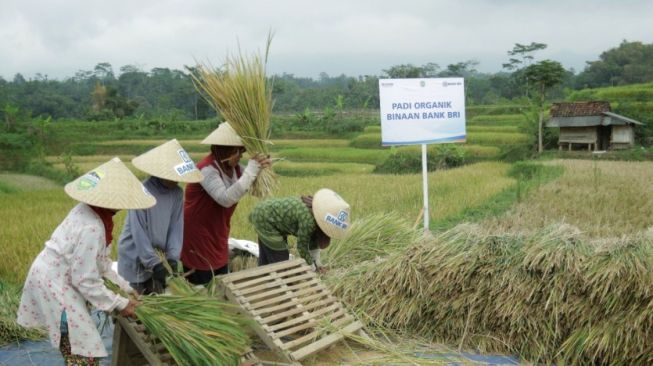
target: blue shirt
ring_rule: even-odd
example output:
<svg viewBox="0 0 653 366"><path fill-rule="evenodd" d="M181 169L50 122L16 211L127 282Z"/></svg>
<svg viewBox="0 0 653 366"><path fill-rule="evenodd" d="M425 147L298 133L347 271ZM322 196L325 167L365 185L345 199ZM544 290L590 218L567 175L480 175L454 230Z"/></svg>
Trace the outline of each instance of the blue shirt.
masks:
<svg viewBox="0 0 653 366"><path fill-rule="evenodd" d="M165 253L167 259L179 260L183 239L183 190L177 186L170 188L166 187L158 177L150 177L142 183L156 199L156 205L150 208L141 210L130 210L127 215L124 227L119 239L118 253L119 251L118 271L121 276L131 283L139 283L144 282L151 278L151 271L153 267L161 262L155 251L156 248Z"/></svg>

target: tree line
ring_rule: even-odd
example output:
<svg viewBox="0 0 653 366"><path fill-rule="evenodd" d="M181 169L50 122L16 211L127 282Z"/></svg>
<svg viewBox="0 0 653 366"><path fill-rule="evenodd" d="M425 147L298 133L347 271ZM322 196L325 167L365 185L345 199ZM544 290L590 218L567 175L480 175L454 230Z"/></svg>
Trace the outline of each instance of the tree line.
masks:
<svg viewBox="0 0 653 366"><path fill-rule="evenodd" d="M477 71L478 61L468 60L444 66L432 62L422 65L405 64L391 66L380 75L334 76L322 73L316 78L299 77L287 73L272 76L274 111L284 113L303 113L308 110L328 112L347 110L375 109L379 107L378 78L440 77L464 77L466 81L467 105L510 103L524 99L537 100L543 96L529 84L533 79L534 66L540 65L539 71L556 69L555 82L546 87L547 98L562 99L569 90L647 82L653 81L653 44L625 41L602 53L596 61L588 61L585 69L578 73L573 70L564 70L560 64L551 60L537 61L537 52L545 48L545 44L535 42L525 45L517 44L507 52L507 61L503 66L503 70L495 73L484 73ZM39 117L57 119L111 120L127 117L146 118L164 118L170 120L204 119L214 117L215 113L194 88L191 76L194 71L193 67L187 67L183 70L156 68L146 71L134 65L126 65L119 68L117 74L110 63L99 63L91 70L80 70L74 76L60 80L49 79L47 75L37 74L28 80L18 72L11 81L0 78L0 118L5 121L22 118ZM533 99L531 92L539 95Z"/></svg>

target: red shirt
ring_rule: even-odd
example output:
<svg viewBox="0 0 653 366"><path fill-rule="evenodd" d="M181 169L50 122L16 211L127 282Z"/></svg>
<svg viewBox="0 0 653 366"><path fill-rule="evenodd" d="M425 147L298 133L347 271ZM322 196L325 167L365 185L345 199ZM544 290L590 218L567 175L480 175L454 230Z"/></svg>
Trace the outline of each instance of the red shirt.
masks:
<svg viewBox="0 0 653 366"><path fill-rule="evenodd" d="M199 183L191 183L186 185L184 208L184 235L181 259L185 267L203 270L216 270L228 264L228 241L230 230L230 223L231 217L238 203L226 208L217 203L204 189ZM210 165L217 169L217 163L211 154L197 164L198 170ZM237 177L241 176L240 166L235 166ZM222 177L222 172L218 170Z"/></svg>

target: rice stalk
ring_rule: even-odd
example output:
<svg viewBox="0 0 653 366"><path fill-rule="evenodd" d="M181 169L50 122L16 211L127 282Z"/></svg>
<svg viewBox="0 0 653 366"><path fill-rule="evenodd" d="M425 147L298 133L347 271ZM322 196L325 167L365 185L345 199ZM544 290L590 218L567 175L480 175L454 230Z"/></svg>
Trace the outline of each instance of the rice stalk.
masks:
<svg viewBox="0 0 653 366"><path fill-rule="evenodd" d="M236 54L227 56L222 69L217 69L209 65L201 64L197 65L197 73L191 74L196 89L205 95L208 103L225 118L241 138L245 147L251 156L263 155L269 157L270 133L270 118L272 106L272 89L267 80L265 67L273 33L269 33L264 56L258 54L244 55L240 49ZM261 171L250 190L251 194L256 197L267 197L276 186L277 182L276 175L269 166Z"/></svg>
<svg viewBox="0 0 653 366"><path fill-rule="evenodd" d="M393 252L403 249L416 241L421 233L412 229L409 223L397 213L391 212L389 213L379 213L366 216L353 222L345 237L327 248L324 252L325 261L332 267L350 267L358 263L378 257L384 257Z"/></svg>
<svg viewBox="0 0 653 366"><path fill-rule="evenodd" d="M16 316L20 302L21 296L21 288L4 282L0 279L0 346L23 340L37 340L42 338L46 335L43 330L35 329L28 329L21 326L16 322Z"/></svg>
<svg viewBox="0 0 653 366"><path fill-rule="evenodd" d="M374 321L391 328L415 333L436 341L480 352L499 352L519 355L524 359L535 363L575 365L608 364L622 365L649 364L653 361L653 247L652 235L646 234L591 241L575 228L565 225L555 225L529 233L493 234L475 225L461 225L430 239L419 241L385 257L361 262L356 266L331 272L326 283L349 307L369 315Z"/></svg>
<svg viewBox="0 0 653 366"><path fill-rule="evenodd" d="M239 365L241 357L250 346L250 340L243 330L248 326L247 322L236 314L234 306L223 302L199 292L195 292L189 295L156 295L139 297L140 305L136 307L135 313L140 322L144 325L148 333L159 339L178 365L184 366L207 365ZM116 292L121 292L116 285L105 279L108 288ZM193 290L190 285L181 285L187 290ZM177 277L181 280L186 281L181 277Z"/></svg>

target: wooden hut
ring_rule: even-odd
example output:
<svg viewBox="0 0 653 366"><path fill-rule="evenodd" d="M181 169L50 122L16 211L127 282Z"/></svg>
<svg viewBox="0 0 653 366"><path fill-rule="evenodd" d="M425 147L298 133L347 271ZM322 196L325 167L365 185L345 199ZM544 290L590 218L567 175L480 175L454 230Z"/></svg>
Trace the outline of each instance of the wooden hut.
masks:
<svg viewBox="0 0 653 366"><path fill-rule="evenodd" d="M573 102L553 103L550 112L550 118L546 123L546 127L560 129L558 145L561 151L565 146L570 151L574 145L586 146L589 151L596 150L623 149L633 147L635 141L634 126L642 123L618 114L611 112L610 103L605 101L588 101L586 102Z"/></svg>

